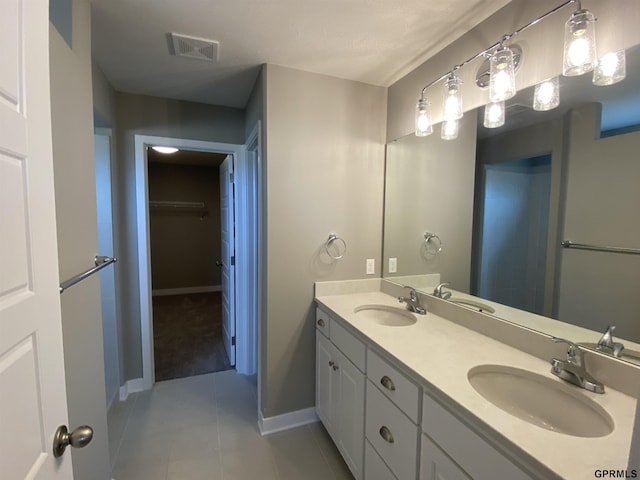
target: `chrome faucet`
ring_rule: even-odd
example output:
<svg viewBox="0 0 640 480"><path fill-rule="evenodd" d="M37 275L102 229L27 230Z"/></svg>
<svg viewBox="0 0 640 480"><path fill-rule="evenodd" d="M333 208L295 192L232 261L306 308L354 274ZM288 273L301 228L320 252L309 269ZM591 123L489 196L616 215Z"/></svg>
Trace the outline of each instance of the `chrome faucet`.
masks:
<svg viewBox="0 0 640 480"><path fill-rule="evenodd" d="M399 303L406 303L406 309L414 313L422 315L426 315L426 309L420 304L420 300L416 291L413 287L409 286L404 286L404 288L409 289L409 298L402 296L398 297Z"/></svg>
<svg viewBox="0 0 640 480"><path fill-rule="evenodd" d="M445 282L440 284L433 290L433 295L439 298L445 299L445 300L451 297L452 293L450 292L442 292L442 288L450 286L449 282Z"/></svg>
<svg viewBox="0 0 640 480"><path fill-rule="evenodd" d="M614 342L613 337L613 332L616 327L614 326L608 326L605 332L598 342L597 345L597 350L601 351L608 354L612 355L618 358L622 356L622 353L624 349L624 345L619 342Z"/></svg>
<svg viewBox="0 0 640 480"><path fill-rule="evenodd" d="M576 344L563 338L551 337L555 343L565 343L569 345L567 353L567 358L565 361L554 358L550 361L552 366L551 371L553 374L566 381L573 384L595 393L604 393L604 385L598 381L586 371L585 366L583 353Z"/></svg>

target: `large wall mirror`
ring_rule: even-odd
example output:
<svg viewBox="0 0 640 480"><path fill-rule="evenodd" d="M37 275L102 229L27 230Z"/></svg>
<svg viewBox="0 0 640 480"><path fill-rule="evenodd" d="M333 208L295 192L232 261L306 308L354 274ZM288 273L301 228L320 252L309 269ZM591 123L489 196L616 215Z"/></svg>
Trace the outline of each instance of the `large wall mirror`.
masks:
<svg viewBox="0 0 640 480"><path fill-rule="evenodd" d="M505 126L489 129L483 126L484 107L464 114L457 140L441 140L439 124L428 138L409 135L387 145L384 230L383 275L386 279L414 287L430 295L441 282L450 284L441 289L443 298L552 335L564 336L593 349L608 326L615 326L614 341L625 345L618 358L640 365L640 255L632 251L627 253L562 247L563 240L596 247L618 247L640 252L640 45L627 50L627 77L620 83L604 87L592 85L591 73L578 77L560 77L560 107L544 112L532 110L533 88L523 90L507 102Z"/></svg>

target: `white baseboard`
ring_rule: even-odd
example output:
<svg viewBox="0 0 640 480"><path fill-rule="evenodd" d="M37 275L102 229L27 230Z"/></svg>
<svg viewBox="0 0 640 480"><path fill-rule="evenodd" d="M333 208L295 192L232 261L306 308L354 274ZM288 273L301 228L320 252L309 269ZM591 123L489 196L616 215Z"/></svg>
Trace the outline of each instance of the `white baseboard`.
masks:
<svg viewBox="0 0 640 480"><path fill-rule="evenodd" d="M217 292L222 291L222 285L215 285L211 286L187 287L182 288L162 289L156 289L152 290L152 296L159 296L178 295L185 294L200 293Z"/></svg>
<svg viewBox="0 0 640 480"><path fill-rule="evenodd" d="M130 380L120 387L119 400L124 402L128 397L131 394L143 391L145 390L144 385L144 378L138 378L136 379Z"/></svg>
<svg viewBox="0 0 640 480"><path fill-rule="evenodd" d="M260 411L259 426L261 435L266 435L308 424L318 422L319 418L316 413L315 407L311 407L309 408L300 410L280 415L264 418Z"/></svg>

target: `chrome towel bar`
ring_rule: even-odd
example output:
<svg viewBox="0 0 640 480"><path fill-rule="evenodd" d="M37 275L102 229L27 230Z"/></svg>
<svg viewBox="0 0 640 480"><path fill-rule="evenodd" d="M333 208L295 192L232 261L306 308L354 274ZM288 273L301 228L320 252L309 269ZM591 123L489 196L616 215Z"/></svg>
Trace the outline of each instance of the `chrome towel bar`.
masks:
<svg viewBox="0 0 640 480"><path fill-rule="evenodd" d="M67 289L83 280L107 266L117 261L116 257L100 256L96 256L94 259L94 267L60 284L59 290L61 294Z"/></svg>
<svg viewBox="0 0 640 480"><path fill-rule="evenodd" d="M602 246L598 245L593 245L577 243L567 240L561 242L561 245L565 248L571 248L587 250L608 252L615 253L624 253L629 254L640 255L640 249L623 247Z"/></svg>

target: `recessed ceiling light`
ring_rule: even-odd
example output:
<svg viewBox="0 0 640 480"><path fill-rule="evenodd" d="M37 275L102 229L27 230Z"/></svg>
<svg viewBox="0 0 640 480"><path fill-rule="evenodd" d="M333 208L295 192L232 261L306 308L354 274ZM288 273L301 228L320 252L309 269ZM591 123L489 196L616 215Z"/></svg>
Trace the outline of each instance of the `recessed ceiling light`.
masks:
<svg viewBox="0 0 640 480"><path fill-rule="evenodd" d="M179 149L174 147L160 146L152 146L151 148L155 151L164 154L172 154L178 151Z"/></svg>

